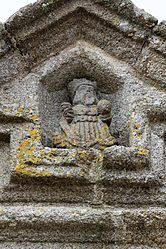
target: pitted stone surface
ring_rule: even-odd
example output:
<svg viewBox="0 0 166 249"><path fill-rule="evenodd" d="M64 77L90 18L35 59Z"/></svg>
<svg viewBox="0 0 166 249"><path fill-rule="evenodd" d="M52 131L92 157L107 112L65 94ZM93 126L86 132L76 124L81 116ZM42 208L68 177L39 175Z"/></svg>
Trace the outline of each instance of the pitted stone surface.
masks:
<svg viewBox="0 0 166 249"><path fill-rule="evenodd" d="M149 14L139 9L129 0L120 0L116 1L108 0L50 0L41 0L20 10L7 20L5 24L0 23L0 165L0 248L59 248L76 248L149 249L166 248L166 229L165 225L166 211L165 207L166 199L166 179L165 175L166 157L166 99L165 20L158 24L156 19ZM64 115L67 107L66 120L70 123L73 119L71 108L75 108L69 85L72 80L82 80L96 83L96 97L102 104L96 107L95 118L101 115L103 120L107 121L108 132L118 143L101 148L82 146L76 146L61 148L52 144L53 138L62 133L60 118ZM84 118L84 133L92 120L92 113L87 111L91 108L86 106L85 114L80 108L75 114L74 121L80 124ZM100 132L104 127L99 127L99 122L95 121L94 127L86 133L91 136L98 135L94 131L97 126ZM83 93L79 92L78 103L82 101ZM83 133L79 130L76 137L83 137ZM90 142L87 137L84 142ZM74 135L77 129L73 129Z"/></svg>

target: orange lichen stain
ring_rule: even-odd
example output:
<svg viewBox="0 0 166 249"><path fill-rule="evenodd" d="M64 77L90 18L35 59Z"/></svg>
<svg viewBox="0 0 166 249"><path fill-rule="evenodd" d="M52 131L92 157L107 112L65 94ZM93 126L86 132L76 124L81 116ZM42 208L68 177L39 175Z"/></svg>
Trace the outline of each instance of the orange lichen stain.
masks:
<svg viewBox="0 0 166 249"><path fill-rule="evenodd" d="M38 137L39 135L36 129L35 128L32 132L32 135Z"/></svg>
<svg viewBox="0 0 166 249"><path fill-rule="evenodd" d="M19 160L20 159L22 158L22 154L20 152L18 155Z"/></svg>
<svg viewBox="0 0 166 249"><path fill-rule="evenodd" d="M31 137L30 140L33 141L34 141L34 137Z"/></svg>
<svg viewBox="0 0 166 249"><path fill-rule="evenodd" d="M17 110L21 112L22 110L23 112L23 109L19 107Z"/></svg>
<svg viewBox="0 0 166 249"><path fill-rule="evenodd" d="M32 152L36 149L32 146L30 149L31 152L32 150Z"/></svg>
<svg viewBox="0 0 166 249"><path fill-rule="evenodd" d="M25 146L30 144L31 142L27 139L23 141L23 145Z"/></svg>
<svg viewBox="0 0 166 249"><path fill-rule="evenodd" d="M80 171L80 174L84 174L84 172Z"/></svg>
<svg viewBox="0 0 166 249"><path fill-rule="evenodd" d="M27 131L31 136L33 134L31 130L27 130Z"/></svg>
<svg viewBox="0 0 166 249"><path fill-rule="evenodd" d="M58 142L58 140L56 136L54 138L54 143L57 144Z"/></svg>
<svg viewBox="0 0 166 249"><path fill-rule="evenodd" d="M30 119L38 120L40 118L37 116L31 116Z"/></svg>
<svg viewBox="0 0 166 249"><path fill-rule="evenodd" d="M142 148L138 153L139 154L143 154L147 152L147 150Z"/></svg>
<svg viewBox="0 0 166 249"><path fill-rule="evenodd" d="M50 156L51 154L51 152L46 153L47 156Z"/></svg>
<svg viewBox="0 0 166 249"><path fill-rule="evenodd" d="M34 157L32 157L30 158L33 163L35 162L35 161Z"/></svg>
<svg viewBox="0 0 166 249"><path fill-rule="evenodd" d="M32 151L30 150L28 150L24 152L27 153L25 154L32 155Z"/></svg>

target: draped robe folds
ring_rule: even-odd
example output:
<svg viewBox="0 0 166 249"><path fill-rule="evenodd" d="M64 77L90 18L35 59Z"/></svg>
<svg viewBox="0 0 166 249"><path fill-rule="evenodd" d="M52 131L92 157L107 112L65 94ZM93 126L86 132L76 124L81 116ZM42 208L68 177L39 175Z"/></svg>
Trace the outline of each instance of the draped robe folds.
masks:
<svg viewBox="0 0 166 249"><path fill-rule="evenodd" d="M62 135L57 137L55 137L55 146L58 147L80 147L84 148L93 147L100 149L103 149L112 145L115 143L115 138L112 137L109 131L108 125L101 120L97 110L97 106L95 105L90 106L80 105L76 105L72 107L74 113L74 117L71 123L69 124L63 114L60 120L60 124L62 131Z"/></svg>

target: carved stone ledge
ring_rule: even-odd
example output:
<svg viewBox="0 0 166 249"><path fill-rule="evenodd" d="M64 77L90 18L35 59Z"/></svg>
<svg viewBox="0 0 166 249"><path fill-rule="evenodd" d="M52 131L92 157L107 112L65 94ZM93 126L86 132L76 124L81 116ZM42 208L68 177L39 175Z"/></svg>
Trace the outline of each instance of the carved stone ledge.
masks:
<svg viewBox="0 0 166 249"><path fill-rule="evenodd" d="M1 242L18 242L29 241L34 242L63 243L70 241L72 243L76 242L87 243L105 243L130 244L130 246L143 244L145 246L156 246L156 244L165 245L166 243L166 237L165 233L166 229L166 212L165 208L159 208L155 207L151 208L124 209L114 208L94 208L86 206L64 206L58 205L54 206L32 205L20 206L15 205L15 206L0 206L1 228L1 233L0 238ZM24 228L24 233L22 232Z"/></svg>

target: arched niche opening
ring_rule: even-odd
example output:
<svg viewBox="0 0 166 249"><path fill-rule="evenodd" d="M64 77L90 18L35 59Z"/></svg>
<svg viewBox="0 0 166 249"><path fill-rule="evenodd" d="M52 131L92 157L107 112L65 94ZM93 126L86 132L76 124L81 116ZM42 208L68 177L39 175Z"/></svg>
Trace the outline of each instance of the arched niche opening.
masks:
<svg viewBox="0 0 166 249"><path fill-rule="evenodd" d="M61 114L61 103L63 102L70 101L69 95L67 89L67 84L74 79L78 79L83 78L97 82L97 93L100 99L104 98L112 102L112 122L110 127L112 136L120 138L120 143L125 146L129 146L129 108L130 96L126 86L134 84L136 80L130 71L130 68L123 62L121 62L107 54L100 49L93 46L85 42L79 42L63 51L57 56L51 58L47 61L39 68L40 80L40 95L39 93L40 105L39 107L40 111L43 146L52 146L50 139L60 132L59 121Z"/></svg>

